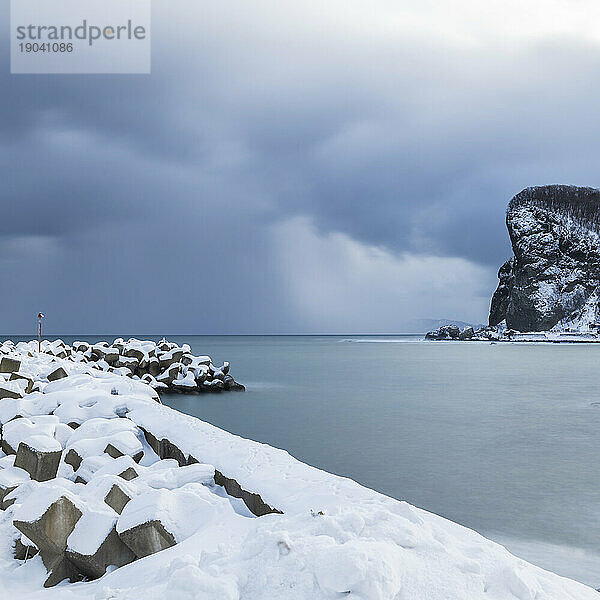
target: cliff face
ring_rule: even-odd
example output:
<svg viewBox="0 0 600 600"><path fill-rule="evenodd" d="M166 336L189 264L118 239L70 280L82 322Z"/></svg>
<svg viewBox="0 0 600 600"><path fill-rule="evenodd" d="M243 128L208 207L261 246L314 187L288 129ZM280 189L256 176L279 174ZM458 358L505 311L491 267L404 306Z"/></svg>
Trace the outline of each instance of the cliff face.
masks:
<svg viewBox="0 0 600 600"><path fill-rule="evenodd" d="M506 222L515 255L499 269L499 285L492 299L489 323L492 327L505 319L507 327L520 331L541 331L572 328L586 330L600 321L599 297L600 281L600 190L570 186L553 185L525 189L512 199L508 208Z"/></svg>

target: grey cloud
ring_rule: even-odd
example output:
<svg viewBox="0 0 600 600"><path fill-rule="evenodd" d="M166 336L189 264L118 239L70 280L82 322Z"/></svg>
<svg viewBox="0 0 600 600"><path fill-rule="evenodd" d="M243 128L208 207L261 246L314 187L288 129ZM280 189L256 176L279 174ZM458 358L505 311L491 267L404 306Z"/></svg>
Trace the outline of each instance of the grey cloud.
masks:
<svg viewBox="0 0 600 600"><path fill-rule="evenodd" d="M493 273L510 252L504 225L504 209L511 196L527 185L558 182L599 185L595 156L600 124L595 117L600 49L590 42L561 37L507 47L500 38L476 48L422 35L385 35L357 26L354 36L336 25L334 14L314 23L298 19L299 4L282 4L271 12L231 1L202 7L188 1L175 6L155 0L152 76L9 76L7 39L0 63L0 160L1 238L51 240L53 266L65 271L79 303L72 314L82 321L87 306L115 307L113 293L122 295L124 315L133 312L139 292L152 293L156 271L162 273L169 288L182 286L186 315L204 303L210 310L198 326L218 324L228 331L297 329L298 319L284 297L266 238L271 225L306 216L322 235L338 231L361 243L384 248L399 256L406 253L465 258ZM130 321L133 330L155 321L182 332L188 322L164 313L158 300ZM20 272L45 264L38 254L24 254L19 270L7 259L0 266L17 283ZM59 296L59 286L50 278L43 282ZM206 267L223 264L218 273ZM244 303L236 296L244 288Z"/></svg>

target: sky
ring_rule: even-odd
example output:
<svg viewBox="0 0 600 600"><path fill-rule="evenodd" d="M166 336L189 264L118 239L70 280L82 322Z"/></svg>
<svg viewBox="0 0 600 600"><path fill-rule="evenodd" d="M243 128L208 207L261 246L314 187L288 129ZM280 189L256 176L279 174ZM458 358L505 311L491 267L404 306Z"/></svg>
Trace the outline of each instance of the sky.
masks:
<svg viewBox="0 0 600 600"><path fill-rule="evenodd" d="M44 311L49 334L394 333L414 331L416 320L446 318L485 323L499 267L511 254L503 216L509 199L526 186L559 183L600 187L598 98L600 90L600 4L595 0L449 0L327 0L224 0L213 2L152 0L152 75L9 75L8 2L1 4L0 125L0 333L35 334L37 312Z"/></svg>

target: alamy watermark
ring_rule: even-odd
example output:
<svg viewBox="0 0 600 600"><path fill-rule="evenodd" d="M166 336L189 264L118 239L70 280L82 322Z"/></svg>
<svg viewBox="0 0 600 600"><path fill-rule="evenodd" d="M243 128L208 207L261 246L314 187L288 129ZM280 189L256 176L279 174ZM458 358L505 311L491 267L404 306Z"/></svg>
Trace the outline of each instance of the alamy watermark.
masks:
<svg viewBox="0 0 600 600"><path fill-rule="evenodd" d="M149 73L151 68L150 27L151 9L150 0L11 0L11 73Z"/></svg>

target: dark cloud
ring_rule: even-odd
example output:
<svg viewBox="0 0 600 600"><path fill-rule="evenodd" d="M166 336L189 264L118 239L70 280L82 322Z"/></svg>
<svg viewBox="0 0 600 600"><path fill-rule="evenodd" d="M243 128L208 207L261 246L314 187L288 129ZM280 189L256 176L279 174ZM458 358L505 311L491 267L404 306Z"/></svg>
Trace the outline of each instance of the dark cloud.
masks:
<svg viewBox="0 0 600 600"><path fill-rule="evenodd" d="M595 117L600 47L593 41L553 35L508 40L496 34L479 45L421 31L383 29L353 4L343 14L323 7L321 15L298 3L250 6L231 1L206 6L182 1L177 7L155 0L153 31L153 73L149 76L9 76L7 40L1 38L0 85L1 248L0 273L24 299L43 286L50 305L68 289L70 311L57 310L63 332L86 326L93 311L101 329L148 330L155 323L166 331L281 331L302 329L301 317L282 288L272 230L294 218L306 217L321 237L338 232L360 244L382 249L401 260L406 254L464 259L493 273L509 253L503 213L510 197L525 186L558 182L600 186L595 164L600 123ZM176 289L182 311L168 312L165 293ZM20 329L37 301L27 299L15 326ZM393 15L397 7L382 0L380 9ZM485 314L455 316L481 320ZM426 8L435 17L436 2ZM141 296L153 299L138 307Z"/></svg>

